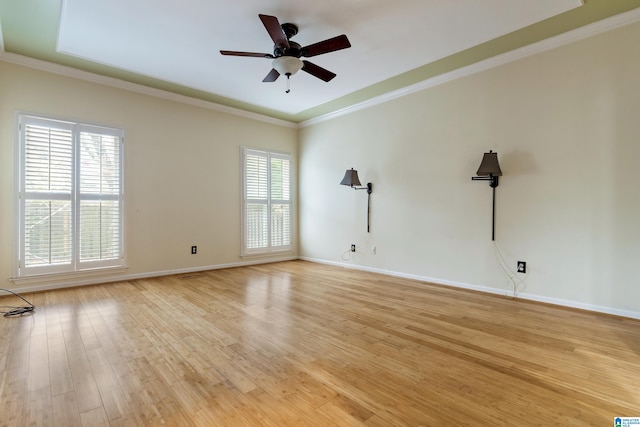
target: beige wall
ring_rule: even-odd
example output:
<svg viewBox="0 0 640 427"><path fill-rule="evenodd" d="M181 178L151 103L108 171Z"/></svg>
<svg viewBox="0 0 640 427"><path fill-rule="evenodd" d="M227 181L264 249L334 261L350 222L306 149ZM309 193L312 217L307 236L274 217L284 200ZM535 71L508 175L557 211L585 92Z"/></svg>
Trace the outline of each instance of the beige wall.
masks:
<svg viewBox="0 0 640 427"><path fill-rule="evenodd" d="M491 190L486 182L471 182L484 151L497 150L504 175L497 190L496 240L509 267L515 270L517 260L527 261L530 273L519 289L523 297L640 317L640 286L636 269L640 254L640 199L638 167L640 154L640 24L636 23L338 118L302 128L300 138L300 254L304 258L403 275L501 293L508 287L507 277L497 264L491 239ZM366 233L366 193L337 185L348 167L357 168L362 182L374 182L371 204L371 233ZM351 242L358 244L358 252L348 260L342 259ZM370 254L371 246L376 246L377 254Z"/></svg>
<svg viewBox="0 0 640 427"><path fill-rule="evenodd" d="M0 288L35 287L29 283L12 284L9 279L12 275L14 231L14 113L20 111L123 128L125 132L126 249L129 268L110 277L150 275L171 271L190 270L253 261L240 258L240 146L286 151L297 157L297 130L287 127L88 82L0 61L0 242ZM48 278L44 283L49 286L61 283L87 282L87 277ZM198 255L190 255L191 245L198 245ZM104 276L89 280L105 280Z"/></svg>
<svg viewBox="0 0 640 427"><path fill-rule="evenodd" d="M530 272L518 290L523 297L632 316L640 318L640 292L634 264L640 257L640 193L637 189L637 166L640 153L640 53L635 42L640 39L640 24L634 24L331 120L295 129L109 87L0 61L0 287L18 288L12 282L14 226L14 113L23 111L125 128L126 135L125 162L126 217L128 269L111 276L48 279L45 286L193 270L248 262L239 257L240 225L240 145L291 152L299 159L299 253L303 258L503 293L510 285L497 263L490 237L491 191L486 182L471 182L484 150L497 150L504 174L497 190L497 243L512 270L517 260L527 261ZM371 233L366 233L366 193L337 185L346 168L356 167L363 182L373 181ZM350 243L359 245L356 254L345 260ZM189 255L190 245L198 245L199 255ZM38 284L22 283L23 289L36 289Z"/></svg>

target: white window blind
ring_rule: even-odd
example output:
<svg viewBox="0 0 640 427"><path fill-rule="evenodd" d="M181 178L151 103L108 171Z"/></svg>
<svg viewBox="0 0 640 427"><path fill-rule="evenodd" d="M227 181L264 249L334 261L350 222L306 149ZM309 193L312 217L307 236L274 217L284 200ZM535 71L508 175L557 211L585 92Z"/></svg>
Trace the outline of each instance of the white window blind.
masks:
<svg viewBox="0 0 640 427"><path fill-rule="evenodd" d="M243 186L244 190L242 251L244 255L266 253L291 250L292 244L292 215L291 192L291 156L287 154L267 152L243 148Z"/></svg>
<svg viewBox="0 0 640 427"><path fill-rule="evenodd" d="M92 126L25 115L19 115L19 143L19 229L18 276L24 276L123 265L122 147L123 132L118 129Z"/></svg>

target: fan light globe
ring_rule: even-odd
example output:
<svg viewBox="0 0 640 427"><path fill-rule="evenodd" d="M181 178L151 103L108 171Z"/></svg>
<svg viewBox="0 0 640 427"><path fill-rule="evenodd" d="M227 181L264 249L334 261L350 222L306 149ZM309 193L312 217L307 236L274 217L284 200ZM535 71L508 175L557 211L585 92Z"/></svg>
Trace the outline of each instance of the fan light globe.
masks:
<svg viewBox="0 0 640 427"><path fill-rule="evenodd" d="M272 62L272 67L282 75L286 75L288 76L296 74L303 66L303 62L299 59L295 57L289 56L280 56L282 57L275 58Z"/></svg>

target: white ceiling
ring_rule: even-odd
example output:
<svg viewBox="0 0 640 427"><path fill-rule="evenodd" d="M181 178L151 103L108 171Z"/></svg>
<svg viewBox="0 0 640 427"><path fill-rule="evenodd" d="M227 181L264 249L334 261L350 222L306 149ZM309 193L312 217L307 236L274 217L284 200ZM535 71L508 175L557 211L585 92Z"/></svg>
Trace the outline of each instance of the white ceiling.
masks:
<svg viewBox="0 0 640 427"><path fill-rule="evenodd" d="M291 114L295 114L463 50L582 5L582 0L403 0L391 2L386 0L323 0L273 1L245 0L233 2L218 0L63 0L57 45L60 52L255 105ZM304 46L345 33L352 44L351 48L314 57L310 61L337 74L336 78L327 83L301 71L291 78L291 93L285 94L286 79L281 76L274 84L261 81L271 69L271 59L221 56L219 49L272 53L273 43L258 17L259 13L277 16L280 23L291 22L299 26L299 33L291 39Z"/></svg>

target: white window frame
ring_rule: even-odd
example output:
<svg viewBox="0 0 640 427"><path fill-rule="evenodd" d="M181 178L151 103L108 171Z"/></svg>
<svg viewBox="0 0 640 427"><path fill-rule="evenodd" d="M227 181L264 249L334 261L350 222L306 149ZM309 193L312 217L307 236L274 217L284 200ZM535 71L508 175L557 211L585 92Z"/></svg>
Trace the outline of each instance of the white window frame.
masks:
<svg viewBox="0 0 640 427"><path fill-rule="evenodd" d="M65 274L100 270L125 266L124 205L124 130L116 128L89 124L18 112L16 116L16 169L17 173L16 186L16 234L15 264L14 278L25 278L56 274ZM30 125L56 128L71 131L71 189L69 193L40 191L26 192L26 127ZM69 200L71 205L71 262L59 264L26 265L26 226L25 222L26 212L26 202L28 200ZM80 251L80 240L81 236L80 213L81 201L118 201L118 223L116 256L95 260L81 260ZM96 134L117 138L118 150L118 193L92 192L82 192L80 184L81 160L80 140L83 133Z"/></svg>
<svg viewBox="0 0 640 427"><path fill-rule="evenodd" d="M287 153L254 149L246 147L241 147L241 178L242 190L241 247L241 256L254 256L280 254L293 251L294 231L293 193L292 178L294 168L293 161L291 154ZM267 222L268 235L267 240L267 245L259 248L249 248L247 244L247 206L251 203L265 204L268 217ZM268 194L266 200L248 199L247 192L247 156L257 156L266 158L267 162L267 190ZM289 179L288 186L289 190L288 199L272 199L271 165L271 159L281 159L289 162ZM289 224L289 242L285 245L274 245L274 238L272 234L272 205L276 204L288 206Z"/></svg>

